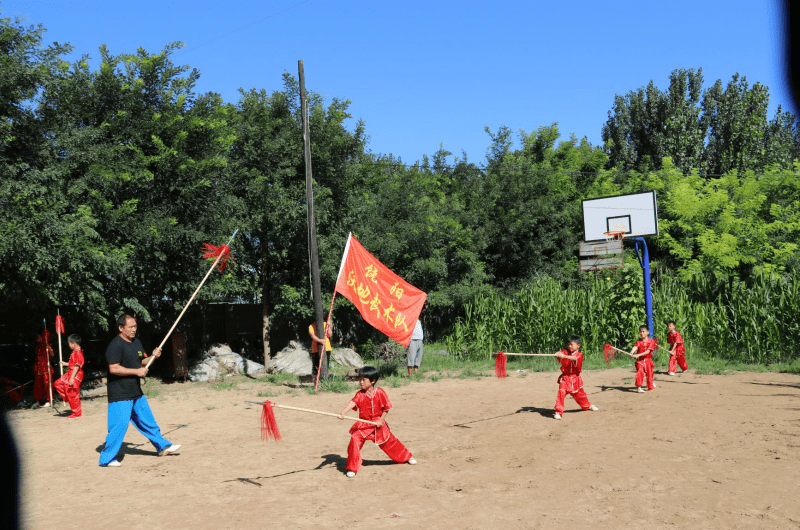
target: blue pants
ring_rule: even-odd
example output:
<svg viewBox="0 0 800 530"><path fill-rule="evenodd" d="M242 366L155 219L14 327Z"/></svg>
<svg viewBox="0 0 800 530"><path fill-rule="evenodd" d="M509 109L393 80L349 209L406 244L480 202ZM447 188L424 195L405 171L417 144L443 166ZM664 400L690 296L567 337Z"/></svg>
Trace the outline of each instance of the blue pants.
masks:
<svg viewBox="0 0 800 530"><path fill-rule="evenodd" d="M105 442L105 446L100 456L99 465L105 466L115 459L120 450L128 427L128 423L132 422L141 433L150 440L158 452L172 445L171 442L162 437L160 430L153 416L146 397L143 395L134 400L128 400L109 403L107 417L108 434Z"/></svg>

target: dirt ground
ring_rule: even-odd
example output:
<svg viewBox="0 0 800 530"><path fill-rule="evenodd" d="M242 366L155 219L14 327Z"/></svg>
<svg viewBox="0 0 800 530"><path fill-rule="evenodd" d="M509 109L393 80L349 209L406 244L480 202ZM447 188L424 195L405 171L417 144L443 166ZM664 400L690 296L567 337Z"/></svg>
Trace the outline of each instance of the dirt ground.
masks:
<svg viewBox="0 0 800 530"><path fill-rule="evenodd" d="M657 390L643 394L632 392L630 368L583 372L587 393L600 412L582 412L569 396L563 421L552 419L557 373L511 373L505 381L493 377L414 382L401 388L385 388L395 407L387 418L393 431L419 461L417 466L393 464L371 441L364 447L364 466L354 479L344 477L349 422L293 411L275 410L283 442L260 441L259 407L245 404L268 386L258 382L239 382L238 389L216 390L192 383L167 385L149 402L164 434L182 448L180 454L158 458L149 442L131 426L128 431L119 468L99 468L97 462L106 432L106 397L85 401L83 418L70 421L47 409L14 411L8 415L20 450L23 473L21 512L24 528L117 528L153 530L163 528L458 528L705 528L800 528L800 378L793 374L737 373L730 375L656 374ZM340 412L352 395L329 393L315 396L296 391L270 399L277 403L332 412Z"/></svg>

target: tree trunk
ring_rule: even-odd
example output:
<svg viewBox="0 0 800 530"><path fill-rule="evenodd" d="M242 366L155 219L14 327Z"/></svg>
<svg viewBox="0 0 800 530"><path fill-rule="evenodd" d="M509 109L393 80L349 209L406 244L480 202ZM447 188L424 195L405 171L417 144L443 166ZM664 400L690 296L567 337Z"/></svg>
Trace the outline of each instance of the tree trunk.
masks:
<svg viewBox="0 0 800 530"><path fill-rule="evenodd" d="M262 260L262 278L263 282L262 293L262 336L264 360L265 367L271 357L270 342L269 317L269 277L267 273L267 269L266 265Z"/></svg>

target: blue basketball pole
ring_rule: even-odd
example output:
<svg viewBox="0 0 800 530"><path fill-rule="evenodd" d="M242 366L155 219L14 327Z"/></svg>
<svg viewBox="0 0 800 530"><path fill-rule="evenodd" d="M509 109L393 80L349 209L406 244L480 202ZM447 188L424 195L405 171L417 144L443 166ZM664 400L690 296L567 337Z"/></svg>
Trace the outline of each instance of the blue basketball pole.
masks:
<svg viewBox="0 0 800 530"><path fill-rule="evenodd" d="M647 325L649 329L650 337L654 337L654 332L652 306L651 285L648 248L646 244L645 239L641 237L633 238L634 242L635 240L637 257L644 272L643 279L645 300L647 319ZM644 250L640 252L640 242Z"/></svg>

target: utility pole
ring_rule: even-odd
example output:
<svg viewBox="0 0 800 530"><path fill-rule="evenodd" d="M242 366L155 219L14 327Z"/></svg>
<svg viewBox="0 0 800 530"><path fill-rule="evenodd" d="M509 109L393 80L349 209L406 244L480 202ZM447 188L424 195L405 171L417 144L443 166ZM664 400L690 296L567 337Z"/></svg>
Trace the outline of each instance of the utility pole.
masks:
<svg viewBox="0 0 800 530"><path fill-rule="evenodd" d="M309 125L308 120L308 111L305 86L303 60L298 60L301 108L304 148L307 208L312 280L312 288L315 311L316 333L318 337L325 339L324 319L321 295L321 286L313 194ZM327 352L324 344L320 344L318 348L321 362L312 358L315 372L319 368L319 377L327 378L329 361Z"/></svg>

